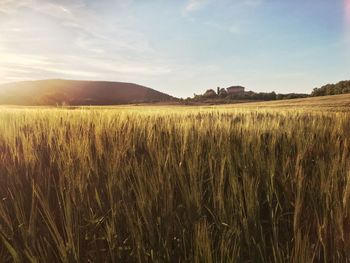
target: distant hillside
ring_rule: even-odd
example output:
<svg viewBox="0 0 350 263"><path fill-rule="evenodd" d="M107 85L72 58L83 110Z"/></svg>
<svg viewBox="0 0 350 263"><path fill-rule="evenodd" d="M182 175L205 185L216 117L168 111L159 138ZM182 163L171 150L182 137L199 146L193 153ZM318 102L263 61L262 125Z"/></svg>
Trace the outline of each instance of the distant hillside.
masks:
<svg viewBox="0 0 350 263"><path fill-rule="evenodd" d="M273 101L259 102L245 103L234 105L230 105L230 107L249 108L255 109L260 108L265 108L269 109L270 108L293 109L308 110L335 111L350 112L350 94L340 94L342 95L323 96L298 99L279 100Z"/></svg>
<svg viewBox="0 0 350 263"><path fill-rule="evenodd" d="M69 105L108 105L147 102L171 101L173 97L149 88L135 84L118 82L90 81L56 80L42 80L40 81L27 81L0 85L0 104L27 105L60 105L64 104Z"/></svg>

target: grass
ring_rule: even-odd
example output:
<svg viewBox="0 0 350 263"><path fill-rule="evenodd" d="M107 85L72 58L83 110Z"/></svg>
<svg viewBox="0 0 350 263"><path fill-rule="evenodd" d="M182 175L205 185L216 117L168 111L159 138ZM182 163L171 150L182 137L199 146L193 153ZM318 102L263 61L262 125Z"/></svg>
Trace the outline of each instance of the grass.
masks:
<svg viewBox="0 0 350 263"><path fill-rule="evenodd" d="M155 107L79 108L73 109L0 107L0 262L343 262L350 261L350 169L350 113L337 111L306 110L267 107L257 110L254 105L240 107Z"/></svg>
<svg viewBox="0 0 350 263"><path fill-rule="evenodd" d="M240 105L246 108L262 108L273 109L271 108L277 109L284 108L300 110L303 109L309 111L318 111L322 110L338 112L350 112L350 94L341 94L343 95L338 95L315 97L305 98L301 99L281 100L265 102L247 103Z"/></svg>

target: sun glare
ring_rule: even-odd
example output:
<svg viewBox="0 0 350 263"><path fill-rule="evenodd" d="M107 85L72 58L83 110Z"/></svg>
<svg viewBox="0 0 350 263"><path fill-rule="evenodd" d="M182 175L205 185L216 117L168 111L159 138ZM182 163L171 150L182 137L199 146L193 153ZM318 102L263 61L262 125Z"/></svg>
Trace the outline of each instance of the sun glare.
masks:
<svg viewBox="0 0 350 263"><path fill-rule="evenodd" d="M345 34L346 42L349 43L350 39L350 0L344 0L344 24ZM350 56L350 49L348 46L347 51Z"/></svg>
<svg viewBox="0 0 350 263"><path fill-rule="evenodd" d="M349 26L350 20L350 0L344 0L345 12L345 19L348 26Z"/></svg>

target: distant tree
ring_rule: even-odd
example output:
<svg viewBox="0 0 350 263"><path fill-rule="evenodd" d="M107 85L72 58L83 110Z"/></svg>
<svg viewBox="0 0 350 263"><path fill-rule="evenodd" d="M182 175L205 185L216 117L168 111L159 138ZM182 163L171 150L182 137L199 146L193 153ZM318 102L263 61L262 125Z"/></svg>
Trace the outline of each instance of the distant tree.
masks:
<svg viewBox="0 0 350 263"><path fill-rule="evenodd" d="M308 94L293 93L289 93L287 94L277 94L276 99L279 100L290 99L305 98L309 96Z"/></svg>
<svg viewBox="0 0 350 263"><path fill-rule="evenodd" d="M265 93L267 92L261 92L259 93L254 93L250 95L250 99L257 100L269 101L270 100L276 100L277 95L276 94L275 92Z"/></svg>
<svg viewBox="0 0 350 263"><path fill-rule="evenodd" d="M203 97L208 98L215 98L217 97L217 93L212 89L208 89L203 95Z"/></svg>
<svg viewBox="0 0 350 263"><path fill-rule="evenodd" d="M314 88L311 94L311 96L323 96L330 95L343 94L350 93L350 80L348 81L341 81L336 84L328 84L323 86L319 88Z"/></svg>
<svg viewBox="0 0 350 263"><path fill-rule="evenodd" d="M223 98L227 97L228 94L226 89L224 88L220 88L222 89L218 90L218 93L219 97Z"/></svg>

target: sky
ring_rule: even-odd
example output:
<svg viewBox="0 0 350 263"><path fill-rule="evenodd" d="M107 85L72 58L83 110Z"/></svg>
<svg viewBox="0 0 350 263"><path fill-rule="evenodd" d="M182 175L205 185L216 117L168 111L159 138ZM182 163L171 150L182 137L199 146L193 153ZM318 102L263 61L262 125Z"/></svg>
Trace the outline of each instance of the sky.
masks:
<svg viewBox="0 0 350 263"><path fill-rule="evenodd" d="M0 0L0 83L27 80L59 78L85 80L101 80L131 82L147 86L174 96L183 98L203 93L206 89L236 85L246 86L247 90L286 93L296 92L309 93L313 88L343 80L350 79L350 0Z"/></svg>

